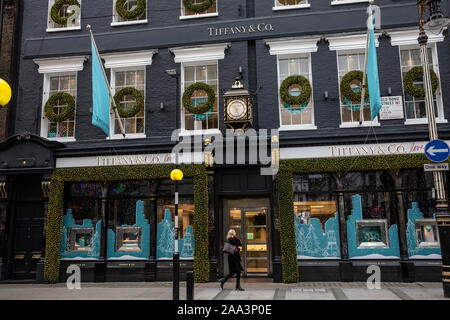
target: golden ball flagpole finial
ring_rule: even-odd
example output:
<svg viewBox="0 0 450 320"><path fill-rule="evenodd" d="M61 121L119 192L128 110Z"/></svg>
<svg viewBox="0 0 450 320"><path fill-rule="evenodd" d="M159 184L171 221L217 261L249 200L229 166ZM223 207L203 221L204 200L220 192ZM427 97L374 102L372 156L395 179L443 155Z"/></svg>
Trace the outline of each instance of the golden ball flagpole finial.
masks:
<svg viewBox="0 0 450 320"><path fill-rule="evenodd" d="M0 78L0 106L4 106L8 104L11 99L12 95L12 91L10 85L4 80Z"/></svg>
<svg viewBox="0 0 450 320"><path fill-rule="evenodd" d="M179 169L175 169L171 171L170 176L171 180L176 181L181 181L183 178L183 172Z"/></svg>

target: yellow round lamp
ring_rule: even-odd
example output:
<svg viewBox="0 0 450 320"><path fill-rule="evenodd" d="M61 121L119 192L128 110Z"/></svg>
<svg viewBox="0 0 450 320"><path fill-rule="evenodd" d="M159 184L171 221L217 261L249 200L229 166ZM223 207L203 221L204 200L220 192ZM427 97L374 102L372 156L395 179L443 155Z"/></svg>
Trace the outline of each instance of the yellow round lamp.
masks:
<svg viewBox="0 0 450 320"><path fill-rule="evenodd" d="M0 78L0 106L4 106L8 104L11 98L12 94L11 88L7 82Z"/></svg>
<svg viewBox="0 0 450 320"><path fill-rule="evenodd" d="M183 172L179 169L175 169L173 170L172 170L170 174L170 178L174 181L181 181L183 178Z"/></svg>

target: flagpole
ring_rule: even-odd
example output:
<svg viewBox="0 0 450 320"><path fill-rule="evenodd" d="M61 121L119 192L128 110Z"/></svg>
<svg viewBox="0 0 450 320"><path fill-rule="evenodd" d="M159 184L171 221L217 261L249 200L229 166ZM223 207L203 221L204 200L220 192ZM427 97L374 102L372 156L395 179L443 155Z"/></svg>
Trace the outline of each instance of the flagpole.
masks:
<svg viewBox="0 0 450 320"><path fill-rule="evenodd" d="M365 98L366 86L367 68L368 62L368 50L370 39L370 29L368 25L367 32L367 37L365 51L365 58L363 76L363 81L361 93L360 115L359 119L359 123L360 127L362 125L363 117L364 102ZM371 21L372 17L372 8L373 0L369 0L369 21Z"/></svg>
<svg viewBox="0 0 450 320"><path fill-rule="evenodd" d="M98 60L100 64L103 75L110 95L112 107L115 113L115 115L118 120L120 129L123 136L124 137L126 136L124 128L119 114L115 102L109 82L104 69L102 61L97 48L93 34L91 28L92 27L88 24L86 27L87 29L90 33L91 38Z"/></svg>

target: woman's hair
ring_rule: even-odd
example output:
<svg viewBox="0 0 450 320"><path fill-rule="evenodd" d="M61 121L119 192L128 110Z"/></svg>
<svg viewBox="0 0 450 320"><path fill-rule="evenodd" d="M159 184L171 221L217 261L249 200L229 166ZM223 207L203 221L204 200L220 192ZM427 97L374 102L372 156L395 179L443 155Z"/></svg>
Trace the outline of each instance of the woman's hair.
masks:
<svg viewBox="0 0 450 320"><path fill-rule="evenodd" d="M234 229L230 229L228 232L227 236L226 237L226 238L228 241L231 237L236 236L236 231Z"/></svg>

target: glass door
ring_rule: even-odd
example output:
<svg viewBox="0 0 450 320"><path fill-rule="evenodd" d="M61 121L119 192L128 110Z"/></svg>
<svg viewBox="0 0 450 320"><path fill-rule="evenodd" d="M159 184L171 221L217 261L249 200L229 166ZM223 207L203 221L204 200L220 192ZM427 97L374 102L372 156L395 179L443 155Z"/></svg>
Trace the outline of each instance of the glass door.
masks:
<svg viewBox="0 0 450 320"><path fill-rule="evenodd" d="M229 218L229 228L235 230L242 243L241 258L244 269L244 276L251 274L268 274L268 255L267 208L231 208Z"/></svg>

